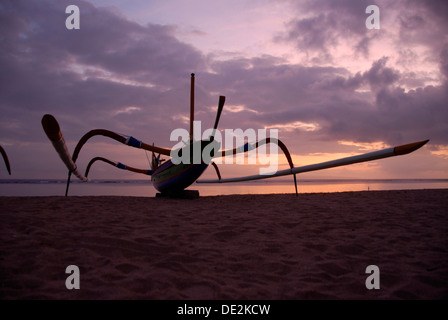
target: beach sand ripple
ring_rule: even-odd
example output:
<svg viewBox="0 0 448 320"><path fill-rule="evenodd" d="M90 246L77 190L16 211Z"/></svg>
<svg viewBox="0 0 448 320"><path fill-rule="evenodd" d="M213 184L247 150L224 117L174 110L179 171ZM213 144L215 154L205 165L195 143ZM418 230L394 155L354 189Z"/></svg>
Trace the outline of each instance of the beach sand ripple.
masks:
<svg viewBox="0 0 448 320"><path fill-rule="evenodd" d="M0 197L1 232L0 263L0 298L5 299L448 299L448 190L407 190L403 191L377 191L311 194L240 195L203 197L193 200L133 197ZM64 284L68 276L65 272L68 265L77 265L80 271L80 290L68 290ZM380 270L380 290L368 290L365 284L367 277L366 268L375 264Z"/></svg>

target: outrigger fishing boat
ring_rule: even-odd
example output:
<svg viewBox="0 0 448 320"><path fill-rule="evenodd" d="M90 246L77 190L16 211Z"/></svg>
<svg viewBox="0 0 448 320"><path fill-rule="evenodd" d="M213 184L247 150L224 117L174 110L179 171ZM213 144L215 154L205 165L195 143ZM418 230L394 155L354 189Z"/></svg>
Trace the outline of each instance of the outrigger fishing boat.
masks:
<svg viewBox="0 0 448 320"><path fill-rule="evenodd" d="M197 191L184 190L195 182L200 183L225 183L247 181L289 175L293 175L296 194L297 196L297 174L306 172L327 169L347 165L408 154L420 148L430 140L425 140L368 153L306 166L295 167L288 149L279 139L269 138L263 139L252 144L248 143L240 147L229 150L219 150L220 144L214 137L225 102L225 96L219 96L217 113L211 136L207 139L194 141L193 127L194 117L194 87L195 75L191 73L190 114L190 139L182 148L174 150L147 144L131 136L126 136L104 129L94 129L85 134L79 141L71 157L69 153L58 122L53 116L48 114L44 115L41 122L44 130L62 160L68 169L68 176L65 196L67 196L72 173L82 181L86 182L90 181L87 177L92 165L98 160L120 169L151 176L152 185L160 192L158 196L181 197L195 197L200 195ZM219 157L233 156L239 153L244 153L270 143L276 144L282 150L286 157L290 168L269 174L264 174L222 179L218 167L211 159ZM76 162L81 149L90 138L98 135L105 136L126 145L152 152L152 158L149 169L139 169L102 157L94 157L88 164L84 175L77 168ZM197 180L210 165L215 168L218 179ZM204 150L210 150L210 157L201 157L199 164L193 161L194 150L200 150L202 156ZM187 154L190 161L181 162L174 161L172 154L178 155ZM171 158L161 160L161 156L166 156Z"/></svg>

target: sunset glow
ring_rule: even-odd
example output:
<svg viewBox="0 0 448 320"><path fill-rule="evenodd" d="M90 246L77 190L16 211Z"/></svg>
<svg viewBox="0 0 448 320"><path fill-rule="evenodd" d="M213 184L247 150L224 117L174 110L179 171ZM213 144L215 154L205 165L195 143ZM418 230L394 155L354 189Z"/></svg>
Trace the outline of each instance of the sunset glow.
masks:
<svg viewBox="0 0 448 320"><path fill-rule="evenodd" d="M80 0L42 1L11 1L0 5L0 40L1 46L0 143L8 153L15 178L65 178L66 171L43 133L40 120L45 113L53 114L60 122L64 137L71 151L85 132L99 127L134 136L149 144L170 148L175 144L169 136L177 128L189 128L189 76L193 71L196 75L195 115L205 129L212 127L219 95L227 96L219 129L278 129L278 138L286 144L296 165L317 163L426 139L431 141L416 154L309 174L309 177L364 178L448 178L448 5L442 1L374 1L381 13L380 29L367 29L365 8L372 2L323 0L311 1L167 1ZM133 150L99 137L89 142L79 159L79 166L84 169L91 156L106 156L135 167L148 167L148 154L140 150ZM99 166L92 173L92 178L146 178ZM80 29L67 30L65 7L76 4L80 10ZM225 176L245 175L253 165L223 165ZM279 154L280 168L287 167L286 159ZM209 168L204 176L215 175Z"/></svg>

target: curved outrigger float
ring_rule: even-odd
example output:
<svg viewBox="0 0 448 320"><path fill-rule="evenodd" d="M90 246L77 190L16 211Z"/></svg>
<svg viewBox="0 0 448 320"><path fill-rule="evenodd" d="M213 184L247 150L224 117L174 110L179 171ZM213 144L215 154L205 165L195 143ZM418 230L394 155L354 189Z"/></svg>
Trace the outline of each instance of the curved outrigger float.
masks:
<svg viewBox="0 0 448 320"><path fill-rule="evenodd" d="M106 163L120 169L151 176L152 183L162 196L177 197L198 197L198 192L185 189L195 182L200 183L226 183L256 180L288 175L293 175L296 193L297 195L297 185L296 174L325 169L408 154L420 148L430 140L421 141L368 153L301 167L295 167L288 149L279 139L267 138L252 144L247 143L241 147L228 150L219 150L220 144L214 137L225 102L225 96L219 96L218 109L212 133L208 140L193 141L194 104L194 73L191 78L190 121L190 141L183 148L174 150L147 144L131 136L126 136L104 129L94 129L85 134L79 141L71 157L68 151L58 121L51 115L47 114L42 117L42 125L46 134L69 171L68 175L66 191L67 196L72 173L82 181L89 182L88 175L93 164L98 161ZM270 174L256 175L241 177L222 179L218 166L211 160L214 158L230 156L249 151L270 143L277 144L286 156L290 168ZM84 175L76 167L76 161L83 146L91 138L100 135L110 138L128 146L153 152L149 169L139 169L102 157L94 157L88 164ZM173 151L179 155L186 151L190 156L190 161L178 163L172 159L161 159L161 155L171 157ZM218 179L204 180L197 180L211 163L216 171ZM211 151L207 161L201 157L201 163L194 163L192 156L198 145L202 155L206 148Z"/></svg>

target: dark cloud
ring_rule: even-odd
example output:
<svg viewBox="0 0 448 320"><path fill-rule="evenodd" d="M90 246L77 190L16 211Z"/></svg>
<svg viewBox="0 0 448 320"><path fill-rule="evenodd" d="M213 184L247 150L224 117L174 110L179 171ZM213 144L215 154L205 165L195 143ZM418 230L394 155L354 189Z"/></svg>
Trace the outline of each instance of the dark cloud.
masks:
<svg viewBox="0 0 448 320"><path fill-rule="evenodd" d="M257 114L249 114L245 122L256 128L265 125L284 125L296 122L314 123L320 125L320 130L306 133L299 129L295 130L299 136L318 136L322 141L351 140L362 142L384 141L390 144L404 143L408 141L430 138L436 144L447 144L448 130L446 123L448 116L446 105L448 94L446 84L436 87L430 86L416 90L405 91L400 85L401 75L399 71L387 66L387 57L373 62L369 70L352 75L345 69L328 67L306 67L298 65L278 65L267 62L263 68L250 68L250 59L220 62L215 65L216 69L223 78L229 80L226 70L231 73L235 80L227 82L227 88L232 91L231 100L234 104L243 105L253 110L258 110ZM228 114L222 122L227 124L237 123L240 114ZM225 87L224 83L219 84Z"/></svg>
<svg viewBox="0 0 448 320"><path fill-rule="evenodd" d="M390 57L385 57L373 62L369 70L351 76L331 69L319 79L303 77L308 82L300 86L300 100L297 99L297 109L291 108L284 114L274 112L265 117L267 121L271 117L277 119L282 118L286 121L310 121L322 124L321 139L356 139L360 141L370 141L381 140L392 144L410 138L426 137L432 138L433 143L446 144L448 136L446 103L447 105L448 45L446 35L448 31L447 15L448 5L447 1L421 1L405 0L392 3L381 1L360 1L342 0L334 1L318 0L316 1L292 2L297 8L298 17L288 23L284 34L277 36L276 41L287 41L294 44L299 52L306 52L316 57L310 61L328 65L335 61L331 51L344 39L348 39L352 44L352 55L361 54L368 58L373 40L379 40L388 34L398 33L395 43L398 50L393 62L412 70L417 59L425 61L438 61L443 78L441 86L428 86L424 85L426 75L418 75L414 72L402 73L386 65ZM369 32L364 25L366 17L365 8L371 4L376 4L380 8L381 32ZM405 84L411 84L415 90L405 91ZM424 52L414 50L414 47L427 47ZM288 79L293 83L301 83L296 79ZM362 93L367 88L369 93Z"/></svg>
<svg viewBox="0 0 448 320"><path fill-rule="evenodd" d="M361 55L368 58L374 41L383 39L388 34L398 32L399 36L396 40L397 50L414 45L425 45L437 54L446 42L446 35L448 31L448 24L446 19L448 10L447 1L434 1L404 0L392 2L380 0L376 1L364 0L360 1L348 0L317 0L309 1L291 2L296 7L298 18L293 19L287 23L285 32L276 36L275 40L293 43L299 51L307 53L312 57L311 62L325 64L334 63L332 51L344 39L352 45L354 55ZM368 16L365 12L366 7L373 4L378 5L380 12L381 29L374 32L366 29L365 22Z"/></svg>
<svg viewBox="0 0 448 320"><path fill-rule="evenodd" d="M74 136L79 136L82 131L96 126L124 128L117 116L111 117L116 111L132 105L146 111L123 129L147 130L151 123L157 129L164 130L163 119L171 108L189 96L178 88L188 87L187 79L192 70L202 71L204 67L204 60L200 52L191 46L181 42L173 36L172 27L149 24L145 26L129 21L109 10L96 8L88 2L76 1L81 13L81 29L68 31L65 26L65 8L74 1L3 1L0 7L0 38L2 49L0 57L0 74L2 122L16 123L7 130L3 124L2 141L41 139L39 124L40 118L46 112L68 119L67 131L74 130Z"/></svg>
<svg viewBox="0 0 448 320"><path fill-rule="evenodd" d="M370 85L372 89L380 87L384 87L392 84L397 81L400 77L399 72L391 68L386 67L386 65L388 58L385 57L373 63L371 69L364 73L363 77Z"/></svg>
<svg viewBox="0 0 448 320"><path fill-rule="evenodd" d="M319 0L315 1L310 1L296 2L298 15L305 13L305 17L301 18L296 18L287 23L287 33L276 36L276 41L288 41L294 43L299 51L309 53L318 53L317 57L312 61L320 63L325 63L332 62L332 56L331 51L344 39L352 42L357 54L361 54L367 57L369 53L369 47L371 40L378 36L376 33L370 33L365 31L365 20L367 16L365 12L366 7L372 3L366 0L358 1L344 0L334 1Z"/></svg>
<svg viewBox="0 0 448 320"><path fill-rule="evenodd" d="M402 7L401 8L413 10L414 14L409 16L417 21L427 21L432 20L439 25L439 30L431 30L436 33L446 31L448 27L448 22L447 24L446 18L448 15L448 2L441 0L404 0L398 4Z"/></svg>

